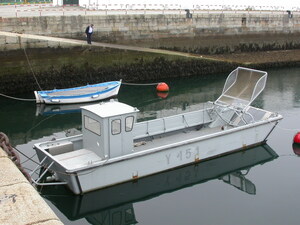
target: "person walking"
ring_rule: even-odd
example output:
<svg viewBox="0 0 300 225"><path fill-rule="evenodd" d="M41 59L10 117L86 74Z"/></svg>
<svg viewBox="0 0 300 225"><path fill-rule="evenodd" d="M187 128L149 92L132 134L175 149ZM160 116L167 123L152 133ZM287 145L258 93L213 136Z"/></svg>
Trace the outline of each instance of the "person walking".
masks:
<svg viewBox="0 0 300 225"><path fill-rule="evenodd" d="M87 26L85 31L87 39L87 43L90 44L91 44L91 42L93 31L93 24L89 25L91 26Z"/></svg>

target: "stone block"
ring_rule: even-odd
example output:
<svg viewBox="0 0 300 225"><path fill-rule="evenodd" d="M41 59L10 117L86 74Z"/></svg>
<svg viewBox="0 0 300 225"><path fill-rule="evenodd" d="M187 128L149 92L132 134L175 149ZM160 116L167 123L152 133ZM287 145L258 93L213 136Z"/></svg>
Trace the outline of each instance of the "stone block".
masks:
<svg viewBox="0 0 300 225"><path fill-rule="evenodd" d="M19 41L18 37L7 36L5 41L6 41L7 44L15 44L19 42Z"/></svg>
<svg viewBox="0 0 300 225"><path fill-rule="evenodd" d="M0 158L7 158L7 154L0 146ZM1 174L1 170L0 172ZM0 179L1 179L1 178L0 177Z"/></svg>
<svg viewBox="0 0 300 225"><path fill-rule="evenodd" d="M0 224L42 224L61 225L63 224L43 199L29 183L19 183L19 184L11 186L0 187Z"/></svg>
<svg viewBox="0 0 300 225"><path fill-rule="evenodd" d="M10 159L6 157L0 157L0 163L1 167L0 172L0 187L5 186L14 185L20 183L28 183L28 182L24 176Z"/></svg>

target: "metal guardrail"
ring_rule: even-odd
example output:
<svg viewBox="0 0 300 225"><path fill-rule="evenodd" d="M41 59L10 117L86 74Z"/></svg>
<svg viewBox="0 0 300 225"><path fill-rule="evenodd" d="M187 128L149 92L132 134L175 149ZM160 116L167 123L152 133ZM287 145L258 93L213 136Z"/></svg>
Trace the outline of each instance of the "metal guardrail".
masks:
<svg viewBox="0 0 300 225"><path fill-rule="evenodd" d="M0 6L3 5L20 5L29 4L27 5L32 4L42 4L51 3L52 5L53 0L0 0Z"/></svg>
<svg viewBox="0 0 300 225"><path fill-rule="evenodd" d="M79 5L69 5L59 6L51 4L43 3L40 0L39 4L14 4L14 13L16 17L29 16L69 15L98 15L127 14L185 14L189 13L189 15L201 13L238 13L242 12L250 14L253 13L267 13L271 14L275 13L279 13L291 15L294 13L300 13L300 7L295 7L287 11L284 7L274 6L257 6L235 5L194 5L189 9L183 8L183 6L179 4L93 4L77 6ZM12 0L16 2L21 0ZM44 2L49 0L43 0ZM186 18L192 18L191 16Z"/></svg>

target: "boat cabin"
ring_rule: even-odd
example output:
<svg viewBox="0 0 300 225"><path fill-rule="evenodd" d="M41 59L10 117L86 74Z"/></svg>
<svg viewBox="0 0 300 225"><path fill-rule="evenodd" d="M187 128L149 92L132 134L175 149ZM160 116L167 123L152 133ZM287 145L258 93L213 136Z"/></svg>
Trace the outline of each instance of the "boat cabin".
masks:
<svg viewBox="0 0 300 225"><path fill-rule="evenodd" d="M111 158L120 156L125 155L131 153L133 146L133 125L136 120L138 109L130 106L126 104L114 101L109 102L86 106L82 107L82 123L83 145L83 149L88 149L92 151L102 158Z"/></svg>

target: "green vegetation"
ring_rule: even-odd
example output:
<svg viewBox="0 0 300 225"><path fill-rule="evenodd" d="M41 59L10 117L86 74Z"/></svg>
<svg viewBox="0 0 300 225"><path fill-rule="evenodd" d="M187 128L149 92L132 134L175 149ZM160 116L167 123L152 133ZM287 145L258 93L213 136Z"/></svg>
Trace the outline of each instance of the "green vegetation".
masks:
<svg viewBox="0 0 300 225"><path fill-rule="evenodd" d="M62 88L97 83L105 81L122 79L125 82L131 82L158 81L165 79L179 77L200 76L222 72L228 72L237 66L229 63L203 59L199 59L169 55L130 51L118 50L106 48L95 48L91 49L82 47L73 49L27 49L26 51L29 61L29 63L26 58L25 52L20 50L13 52L0 53L0 59L2 63L0 70L0 76L2 81L0 87L0 93L18 93L32 91L38 88L33 75L34 73L43 89Z"/></svg>

